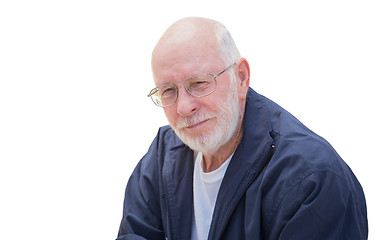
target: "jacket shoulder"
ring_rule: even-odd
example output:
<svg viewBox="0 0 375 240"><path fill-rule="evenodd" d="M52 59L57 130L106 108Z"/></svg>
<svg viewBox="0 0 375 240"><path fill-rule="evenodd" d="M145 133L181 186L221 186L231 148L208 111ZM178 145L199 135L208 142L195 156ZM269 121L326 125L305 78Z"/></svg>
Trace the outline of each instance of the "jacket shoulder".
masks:
<svg viewBox="0 0 375 240"><path fill-rule="evenodd" d="M271 100L257 93L253 92L251 97L262 104L262 114L267 116L270 124L270 134L274 140L275 145L274 154L271 163L277 163L285 161L293 165L301 163L300 168L296 166L295 170L309 170L307 169L325 170L329 169L337 171L334 166L338 164L342 165L344 162L329 142L308 128L293 115L283 108Z"/></svg>
<svg viewBox="0 0 375 240"><path fill-rule="evenodd" d="M306 207L306 212L313 211L325 212L325 208L331 207L330 202L341 203L341 209L347 209L348 215L355 216L361 221L366 218L366 205L362 187L349 167L334 149L329 142L308 128L294 116L276 103L258 94L252 93L254 99L261 103L263 115L267 115L271 128L270 134L274 140L274 149L273 154L266 166L265 166L258 182L262 195L265 218L268 219L266 226L276 226L273 224L279 218L285 220L287 216L303 216L307 219L313 219L313 217L300 210ZM365 225L365 219L362 224Z"/></svg>

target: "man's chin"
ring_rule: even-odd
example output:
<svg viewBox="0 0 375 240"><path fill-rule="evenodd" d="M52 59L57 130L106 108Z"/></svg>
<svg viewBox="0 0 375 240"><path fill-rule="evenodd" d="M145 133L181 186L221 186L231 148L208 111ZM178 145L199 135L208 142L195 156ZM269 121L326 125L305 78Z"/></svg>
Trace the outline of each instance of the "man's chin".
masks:
<svg viewBox="0 0 375 240"><path fill-rule="evenodd" d="M199 136L195 135L188 134L181 132L176 132L176 133L183 142L188 145L191 143L195 143L204 144L204 138L203 134L197 135Z"/></svg>
<svg viewBox="0 0 375 240"><path fill-rule="evenodd" d="M208 136L201 134L202 135L192 137L185 134L180 134L182 135L177 134L182 141L193 150L196 151L205 153L214 151L217 147L217 144L212 144L212 137L214 136ZM214 145L215 147L212 146Z"/></svg>

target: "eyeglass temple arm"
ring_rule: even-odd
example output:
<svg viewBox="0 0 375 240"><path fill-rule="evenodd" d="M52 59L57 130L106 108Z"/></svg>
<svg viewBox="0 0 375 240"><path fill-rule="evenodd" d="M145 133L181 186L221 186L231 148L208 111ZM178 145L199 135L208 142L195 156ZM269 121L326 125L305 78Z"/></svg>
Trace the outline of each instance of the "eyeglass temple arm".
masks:
<svg viewBox="0 0 375 240"><path fill-rule="evenodd" d="M218 77L230 68L234 66L237 62L234 62L234 63L230 65L225 69L216 75L215 78Z"/></svg>

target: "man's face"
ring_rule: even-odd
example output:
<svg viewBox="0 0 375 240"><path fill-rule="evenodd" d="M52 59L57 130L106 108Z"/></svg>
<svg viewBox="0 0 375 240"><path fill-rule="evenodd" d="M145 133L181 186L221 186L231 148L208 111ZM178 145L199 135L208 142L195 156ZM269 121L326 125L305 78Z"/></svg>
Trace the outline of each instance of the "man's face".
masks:
<svg viewBox="0 0 375 240"><path fill-rule="evenodd" d="M203 153L215 151L222 145L229 141L233 135L239 122L240 108L237 93L236 82L231 80L232 74L228 71L217 78L217 86L215 91L206 97L198 98L191 96L182 86L183 82L176 85L179 87L178 99L174 105L164 108L165 114L171 126L182 141L194 150L203 152ZM174 83L196 75L210 73L215 75L229 66L224 65L222 60L214 50L208 46L202 46L200 50L188 48L179 48L177 52L173 51L153 59L153 69L155 84L160 85Z"/></svg>

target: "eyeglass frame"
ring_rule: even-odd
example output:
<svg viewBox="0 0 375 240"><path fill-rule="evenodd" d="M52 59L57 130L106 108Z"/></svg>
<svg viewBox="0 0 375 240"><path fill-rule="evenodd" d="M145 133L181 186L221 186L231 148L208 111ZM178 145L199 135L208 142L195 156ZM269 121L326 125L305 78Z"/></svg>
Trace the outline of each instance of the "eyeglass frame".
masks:
<svg viewBox="0 0 375 240"><path fill-rule="evenodd" d="M196 75L192 77L182 80L178 81L174 83L157 86L151 90L147 97L151 97L152 102L157 106L160 107L164 108L167 107L174 105L177 101L179 93L179 88L183 86L188 93L192 96L198 98L205 97L211 94L216 90L217 84L216 79L232 67L238 62L234 62L222 71L219 73L215 75L211 74L202 74ZM214 89L210 92L201 96L197 96L193 95L185 85L185 82L186 82L191 79L195 78L203 75L207 75L213 77L214 81L215 81L215 85ZM158 88L159 88L165 86L174 86L177 90L176 97L173 103L169 104L170 105L163 106L156 103L151 96L156 93ZM183 85L178 87L176 84L181 82L184 82L184 84Z"/></svg>

